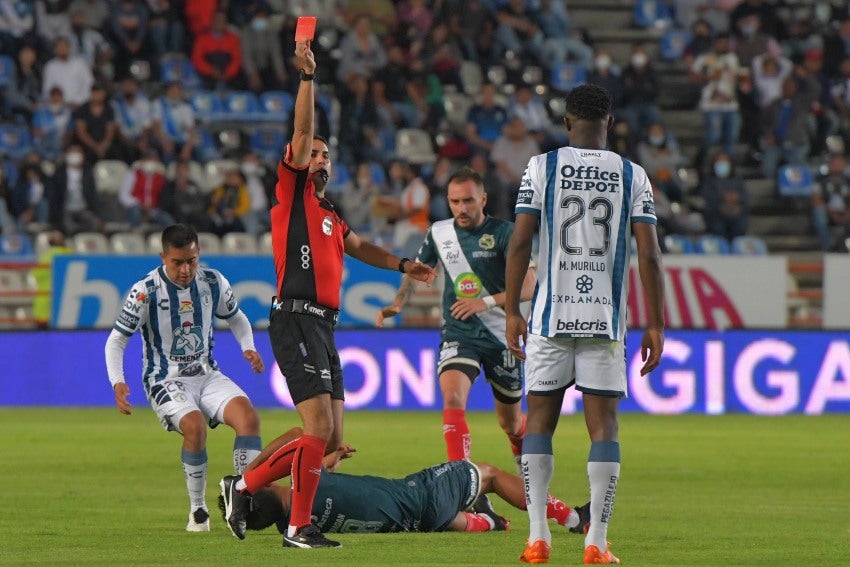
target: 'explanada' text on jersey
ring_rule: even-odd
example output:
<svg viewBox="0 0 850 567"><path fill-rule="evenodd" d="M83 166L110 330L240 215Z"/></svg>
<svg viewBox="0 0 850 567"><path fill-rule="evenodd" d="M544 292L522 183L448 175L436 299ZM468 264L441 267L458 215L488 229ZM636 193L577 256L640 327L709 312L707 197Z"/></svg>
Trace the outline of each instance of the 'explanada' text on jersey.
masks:
<svg viewBox="0 0 850 567"><path fill-rule="evenodd" d="M523 176L515 209L516 213L539 216L538 282L529 319L529 332L548 337L596 337L622 341L625 337L631 233L631 222L656 223L652 190L644 169L611 151L565 147L557 150L532 157Z"/></svg>
<svg viewBox="0 0 850 567"><path fill-rule="evenodd" d="M238 304L228 281L221 273L214 269L200 268L190 285L184 288L173 283L165 274L164 267L160 266L132 286L114 325L114 329L128 337L140 329L143 340L143 380L147 392L152 385L166 378L187 377L199 375L218 368L211 353L214 345L213 334L214 316L225 320L238 313Z"/></svg>
<svg viewBox="0 0 850 567"><path fill-rule="evenodd" d="M344 255L344 240L350 229L327 198L316 196L315 186L307 166L296 168L287 162L292 147L288 145L277 169L278 179L270 212L273 254L276 271L278 297L285 299L299 299L308 300L333 309L339 309Z"/></svg>
<svg viewBox="0 0 850 567"><path fill-rule="evenodd" d="M513 231L512 223L488 216L480 226L470 230L458 227L452 219L435 222L429 229L416 257L419 261L433 267L439 262L443 265L446 277L443 295L443 318L442 339L468 341L478 339L505 345L505 311L500 308L491 309L475 314L462 322L451 315L451 307L458 298L481 298L505 291L505 268L507 247Z"/></svg>

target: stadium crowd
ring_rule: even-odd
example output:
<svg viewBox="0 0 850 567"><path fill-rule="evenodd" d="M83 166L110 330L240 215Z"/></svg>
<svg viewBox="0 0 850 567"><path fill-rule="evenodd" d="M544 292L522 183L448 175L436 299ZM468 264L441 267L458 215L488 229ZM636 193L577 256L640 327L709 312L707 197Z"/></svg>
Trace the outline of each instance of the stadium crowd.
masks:
<svg viewBox="0 0 850 567"><path fill-rule="evenodd" d="M728 239L749 233L749 197L739 168L758 168L764 177L775 180L783 164L814 166L817 184L811 198L812 230L825 250L836 246L839 233L850 237L850 182L841 155L850 136L850 9L846 3L744 0L637 0L635 25L643 5L654 5L647 39L633 42L628 60L617 60L559 0L37 0L0 0L0 220L3 232L156 231L174 222L190 222L203 232L261 234L269 230L268 208L280 152L291 130L291 106L299 75L292 64L294 24L297 14L318 15L319 31L313 45L319 64L316 131L331 140L338 161L328 192L352 227L400 248L419 240L430 222L449 217L444 183L459 164L468 164L485 176L491 215L510 219L518 185L529 157L567 142L561 119L564 86L554 79L566 69L613 92L616 118L611 147L645 166L651 177L662 234L716 234ZM661 110L662 83L655 55L664 30L681 30L681 64L692 82L677 96L703 115L703 140L694 153L680 146Z"/></svg>

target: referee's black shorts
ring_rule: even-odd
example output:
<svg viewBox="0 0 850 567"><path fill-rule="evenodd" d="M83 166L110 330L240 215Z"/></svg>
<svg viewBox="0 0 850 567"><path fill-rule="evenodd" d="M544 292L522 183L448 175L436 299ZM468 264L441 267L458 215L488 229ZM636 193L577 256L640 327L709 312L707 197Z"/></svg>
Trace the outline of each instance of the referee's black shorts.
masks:
<svg viewBox="0 0 850 567"><path fill-rule="evenodd" d="M329 393L332 399L344 400L344 393L341 364L335 343L332 322L306 314L280 310L272 310L269 327L269 333L274 355L280 369L286 379L291 398L295 405L323 393Z"/></svg>

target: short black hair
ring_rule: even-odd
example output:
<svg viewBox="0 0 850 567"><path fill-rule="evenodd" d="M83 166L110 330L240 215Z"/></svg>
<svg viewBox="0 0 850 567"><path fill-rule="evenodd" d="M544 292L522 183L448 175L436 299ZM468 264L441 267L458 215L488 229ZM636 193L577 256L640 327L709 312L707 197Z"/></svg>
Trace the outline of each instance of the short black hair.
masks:
<svg viewBox="0 0 850 567"><path fill-rule="evenodd" d="M324 137L320 135L316 134L313 135L313 140L318 140L322 142L330 149L330 145L327 139Z"/></svg>
<svg viewBox="0 0 850 567"><path fill-rule="evenodd" d="M461 182L471 181L475 182L476 186L484 190L484 181L481 175L475 170L468 166L463 166L451 175L446 185L448 185L454 182L463 183Z"/></svg>
<svg viewBox="0 0 850 567"><path fill-rule="evenodd" d="M604 88L600 86L591 84L584 84L576 87L567 94L565 101L565 105L566 113L580 119L592 121L606 119L611 113L612 101L610 93Z"/></svg>
<svg viewBox="0 0 850 567"><path fill-rule="evenodd" d="M174 224L163 230L161 239L163 251L173 248L183 248L192 244L198 244L198 236L196 231L192 226L185 224Z"/></svg>

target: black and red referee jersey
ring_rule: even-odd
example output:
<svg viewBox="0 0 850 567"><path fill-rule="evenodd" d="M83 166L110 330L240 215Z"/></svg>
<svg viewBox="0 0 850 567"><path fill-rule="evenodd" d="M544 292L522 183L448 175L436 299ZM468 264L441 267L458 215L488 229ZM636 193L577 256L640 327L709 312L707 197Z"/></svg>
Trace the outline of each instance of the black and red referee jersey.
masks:
<svg viewBox="0 0 850 567"><path fill-rule="evenodd" d="M296 168L286 162L292 150L287 146L284 157L278 164L278 179L275 189L274 199L270 213L274 262L276 268L278 297L284 299L298 299L309 300L333 309L339 309L344 250L344 239L351 230L328 199L316 197L314 181L309 174L309 164L302 169Z"/></svg>

